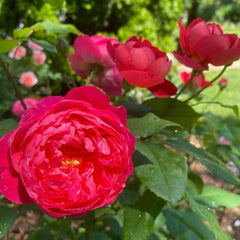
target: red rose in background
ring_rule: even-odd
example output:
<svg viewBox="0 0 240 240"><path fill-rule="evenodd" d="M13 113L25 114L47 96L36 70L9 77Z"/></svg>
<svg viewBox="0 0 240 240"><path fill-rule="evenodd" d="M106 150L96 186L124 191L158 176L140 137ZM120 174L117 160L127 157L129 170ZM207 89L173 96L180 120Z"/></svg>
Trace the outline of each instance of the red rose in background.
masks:
<svg viewBox="0 0 240 240"><path fill-rule="evenodd" d="M210 83L209 82L205 80L205 78L204 73L203 75L202 73L194 77L193 81L189 84L190 89L191 88L197 88L195 89L203 88L206 84ZM191 74L186 72L181 72L180 75L180 77L183 83L185 84L190 80ZM211 84L210 86L212 86Z"/></svg>
<svg viewBox="0 0 240 240"><path fill-rule="evenodd" d="M75 73L83 78L87 78L94 69L96 75L91 81L92 84L101 88L108 94L116 96L121 95L122 83L122 77L108 53L107 49L106 44L109 41L113 43L118 43L117 39L113 38L103 37L105 36L95 35L90 37L87 35L81 35L76 38L73 45L75 54L69 54L69 59L71 63L72 68Z"/></svg>
<svg viewBox="0 0 240 240"><path fill-rule="evenodd" d="M23 115L24 109L22 105L20 100L16 100L13 105L12 109L12 113L18 117L21 117L22 113ZM38 103L40 101L34 98L24 98L23 100L25 104L27 109L32 108L34 108Z"/></svg>
<svg viewBox="0 0 240 240"><path fill-rule="evenodd" d="M17 129L10 132L0 140L0 192L9 200L16 203L36 203L48 214L53 217L61 217L71 215L80 215L92 210L112 203L123 189L126 180L133 170L131 155L134 150L135 138L126 127L126 111L122 106L116 107L109 104L109 97L93 86L74 88L64 97L47 97L42 100L33 108L25 111Z"/></svg>
<svg viewBox="0 0 240 240"><path fill-rule="evenodd" d="M134 35L124 43L126 44L116 44L108 42L108 49L110 54L112 58L116 64L121 74L127 82L136 87L147 88L154 94L158 97L167 97L176 94L177 90L174 84L164 78L168 73L171 66L171 62L168 58L166 53L161 51L155 47L147 40L142 41L141 36L137 39Z"/></svg>
<svg viewBox="0 0 240 240"><path fill-rule="evenodd" d="M26 48L22 46L16 46L18 47L14 47L9 53L8 56L11 58L16 58L14 59L19 60L23 58L26 54Z"/></svg>
<svg viewBox="0 0 240 240"><path fill-rule="evenodd" d="M221 78L221 79L218 84L220 87L221 89L222 87L222 89L227 87L228 85L228 80L225 78Z"/></svg>
<svg viewBox="0 0 240 240"><path fill-rule="evenodd" d="M224 34L220 26L214 23L206 24L201 18L197 18L185 29L180 20L178 22L180 30L180 35L179 40L182 51L174 51L173 53L177 60L181 63L191 68L198 70L207 70L209 63L216 66L226 65L230 63L240 56L240 40L236 34Z"/></svg>

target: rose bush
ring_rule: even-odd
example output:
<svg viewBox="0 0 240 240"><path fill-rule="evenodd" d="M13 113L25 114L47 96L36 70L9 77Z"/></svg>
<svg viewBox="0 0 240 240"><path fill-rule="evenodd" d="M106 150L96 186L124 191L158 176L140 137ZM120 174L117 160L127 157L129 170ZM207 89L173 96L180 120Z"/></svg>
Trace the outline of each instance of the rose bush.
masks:
<svg viewBox="0 0 240 240"><path fill-rule="evenodd" d="M1 154L0 159L0 192L9 200L16 203L36 203L48 214L53 217L61 217L71 215L81 215L93 209L106 205L111 204L122 190L126 180L133 170L131 155L134 150L135 138L126 127L126 111L122 106L116 107L109 104L109 97L93 86L86 86L73 89L64 97L57 96L44 98L33 108L26 110L23 114L18 128L5 135L0 141Z"/></svg>
<svg viewBox="0 0 240 240"><path fill-rule="evenodd" d="M110 57L108 53L106 45L108 41L112 43L118 43L117 39L113 38L106 37L99 35L95 35L90 37L87 35L79 35L75 40L73 45L75 53L73 54L69 54L69 59L71 63L71 66L74 72L83 78L87 78L91 73L94 75L91 80L91 83L101 88L108 94L112 95L117 96L121 94L122 84L122 77L117 69L115 64Z"/></svg>
<svg viewBox="0 0 240 240"><path fill-rule="evenodd" d="M116 64L121 74L127 82L136 87L146 88L158 97L167 97L176 94L177 89L174 84L164 78L168 73L171 66L171 62L168 58L166 53L161 51L155 47L147 40L142 41L141 37L138 38L134 36L129 39L123 44L113 43L108 42L108 49L110 54L112 58Z"/></svg>
<svg viewBox="0 0 240 240"><path fill-rule="evenodd" d="M185 28L179 19L178 23L180 30L179 42L181 47L182 51L173 51L174 55L179 62L187 66L197 70L207 70L209 63L216 66L220 66L229 64L237 58L240 57L240 40L236 34L224 34L221 28L218 24L212 23L207 24L201 19L197 17L185 30Z"/></svg>

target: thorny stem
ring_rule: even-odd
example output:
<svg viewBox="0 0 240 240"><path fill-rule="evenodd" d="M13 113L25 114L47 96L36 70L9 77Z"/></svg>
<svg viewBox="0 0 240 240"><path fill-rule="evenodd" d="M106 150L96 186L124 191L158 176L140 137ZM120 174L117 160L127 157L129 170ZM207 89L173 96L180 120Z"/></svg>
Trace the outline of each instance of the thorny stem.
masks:
<svg viewBox="0 0 240 240"><path fill-rule="evenodd" d="M12 72L8 70L4 62L0 56L0 64L5 72L7 76L15 91L15 94L16 96L20 101L25 111L27 108L23 100L23 97L20 91L19 90L17 85L13 77Z"/></svg>
<svg viewBox="0 0 240 240"><path fill-rule="evenodd" d="M183 102L187 102L192 99L196 97L203 91L220 77L225 71L229 65L225 65L221 72L207 84L201 89L194 94L186 100Z"/></svg>
<svg viewBox="0 0 240 240"><path fill-rule="evenodd" d="M190 78L187 82L178 93L175 97L176 100L182 92L190 85L197 73L198 73L198 75L202 72L195 70L193 70L191 74Z"/></svg>

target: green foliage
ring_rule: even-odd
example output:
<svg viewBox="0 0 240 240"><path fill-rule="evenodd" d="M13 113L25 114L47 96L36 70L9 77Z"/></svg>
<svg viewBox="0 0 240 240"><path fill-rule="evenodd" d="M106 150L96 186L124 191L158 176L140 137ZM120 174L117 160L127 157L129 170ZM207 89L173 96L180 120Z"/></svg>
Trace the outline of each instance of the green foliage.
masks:
<svg viewBox="0 0 240 240"><path fill-rule="evenodd" d="M12 226L17 216L15 212L12 208L5 206L0 205L0 238L4 237L8 232Z"/></svg>
<svg viewBox="0 0 240 240"><path fill-rule="evenodd" d="M149 159L153 164L146 164L139 166L135 168L137 175L146 186L158 196L168 201L175 203L181 198L184 192L186 183L187 173L187 168L186 163L183 157L178 154L161 147L157 144L149 143L137 142L136 149Z"/></svg>

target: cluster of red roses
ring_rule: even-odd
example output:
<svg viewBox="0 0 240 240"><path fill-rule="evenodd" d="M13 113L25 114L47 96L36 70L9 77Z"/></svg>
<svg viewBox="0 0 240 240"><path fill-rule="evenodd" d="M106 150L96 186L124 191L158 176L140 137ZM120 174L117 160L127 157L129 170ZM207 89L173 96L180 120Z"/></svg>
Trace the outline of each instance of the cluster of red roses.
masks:
<svg viewBox="0 0 240 240"><path fill-rule="evenodd" d="M65 97L46 97L27 110L23 114L18 128L10 132L0 140L0 191L9 200L16 203L37 203L49 216L58 217L73 215L81 215L93 209L112 203L123 189L126 180L133 170L131 156L134 151L135 138L126 127L126 111L122 106L116 107L110 105L110 98L93 86L73 88ZM70 54L69 58L74 71L83 78L91 77L91 83L101 88L108 94L117 96L121 94L123 77L130 85L138 87L146 88L158 97L168 97L176 94L177 90L173 83L165 79L171 67L171 62L166 54L155 47L147 40L142 41L141 38L132 37L123 44L118 43L116 39L99 36L85 36L78 36L74 43L75 54ZM218 66L229 64L240 56L240 39L234 34L224 34L219 26L215 24L206 24L202 19L195 19L186 30L179 20L180 32L180 44L182 51L173 52L174 56L182 63L198 71L208 70L208 63Z"/></svg>

